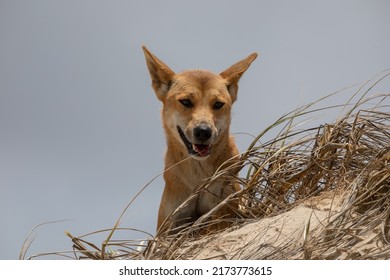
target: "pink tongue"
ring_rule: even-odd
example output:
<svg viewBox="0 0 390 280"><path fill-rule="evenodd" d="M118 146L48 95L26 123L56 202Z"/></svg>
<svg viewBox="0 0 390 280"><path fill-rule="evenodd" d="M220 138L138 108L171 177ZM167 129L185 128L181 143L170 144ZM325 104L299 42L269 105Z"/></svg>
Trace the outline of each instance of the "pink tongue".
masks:
<svg viewBox="0 0 390 280"><path fill-rule="evenodd" d="M209 154L209 152L210 146L208 145L194 144L194 149L199 155L203 157Z"/></svg>

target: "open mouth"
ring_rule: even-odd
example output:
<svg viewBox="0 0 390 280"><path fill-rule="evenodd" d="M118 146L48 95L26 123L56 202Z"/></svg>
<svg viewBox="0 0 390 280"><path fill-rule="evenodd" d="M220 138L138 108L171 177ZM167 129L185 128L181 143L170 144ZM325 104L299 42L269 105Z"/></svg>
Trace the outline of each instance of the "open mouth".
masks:
<svg viewBox="0 0 390 280"><path fill-rule="evenodd" d="M198 144L194 144L189 141L185 136L183 131L182 130L178 125L177 127L178 131L181 138L186 147L187 147L189 154L201 157L204 157L210 154L211 146L212 145Z"/></svg>

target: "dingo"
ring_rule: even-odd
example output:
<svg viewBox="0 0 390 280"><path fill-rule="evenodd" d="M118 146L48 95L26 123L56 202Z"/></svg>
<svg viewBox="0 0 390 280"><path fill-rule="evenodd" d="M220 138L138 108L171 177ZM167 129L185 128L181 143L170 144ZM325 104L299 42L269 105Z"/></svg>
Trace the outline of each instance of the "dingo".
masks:
<svg viewBox="0 0 390 280"><path fill-rule="evenodd" d="M157 230L159 230L165 219L191 195L204 179L209 178L226 161L238 155L238 150L229 131L232 104L237 99L238 82L242 75L256 58L258 53L251 54L244 60L240 61L218 75L206 70L190 70L177 74L164 63L143 46L146 62L152 81L152 86L159 100L163 103L162 114L162 120L167 142L167 151L165 157L165 170L164 174L165 186L161 200L158 215ZM197 220L201 216L211 210L230 194L239 190L239 186L228 182L215 182L191 201L173 217L173 224L175 228ZM234 205L227 205L218 211L218 216L232 216L238 203ZM181 161L184 161L176 166L171 167Z"/></svg>

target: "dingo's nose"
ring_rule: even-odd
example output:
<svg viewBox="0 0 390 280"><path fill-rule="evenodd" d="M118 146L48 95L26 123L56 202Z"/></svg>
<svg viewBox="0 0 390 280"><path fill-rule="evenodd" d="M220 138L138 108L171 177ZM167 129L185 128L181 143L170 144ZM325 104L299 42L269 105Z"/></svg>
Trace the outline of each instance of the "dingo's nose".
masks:
<svg viewBox="0 0 390 280"><path fill-rule="evenodd" d="M205 125L200 125L195 128L194 129L194 136L196 139L197 140L201 142L204 142L210 139L212 135L212 129Z"/></svg>

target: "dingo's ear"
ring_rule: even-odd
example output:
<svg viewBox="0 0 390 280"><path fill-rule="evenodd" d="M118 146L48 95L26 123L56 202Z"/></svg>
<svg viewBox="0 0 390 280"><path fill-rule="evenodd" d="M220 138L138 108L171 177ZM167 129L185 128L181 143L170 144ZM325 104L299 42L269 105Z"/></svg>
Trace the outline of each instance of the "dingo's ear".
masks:
<svg viewBox="0 0 390 280"><path fill-rule="evenodd" d="M253 61L255 60L258 55L257 53L252 53L251 55L233 65L221 73L220 72L220 76L226 80L227 84L227 88L232 98L233 102L237 99L238 86L238 82L242 75L248 68Z"/></svg>
<svg viewBox="0 0 390 280"><path fill-rule="evenodd" d="M167 92L168 92L172 82L173 76L176 74L168 66L154 55L144 46L142 46L144 53L147 65L152 81L152 86L159 100L163 101L165 98Z"/></svg>

